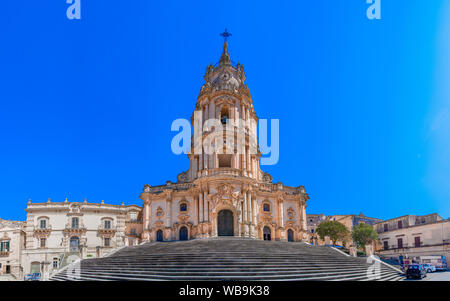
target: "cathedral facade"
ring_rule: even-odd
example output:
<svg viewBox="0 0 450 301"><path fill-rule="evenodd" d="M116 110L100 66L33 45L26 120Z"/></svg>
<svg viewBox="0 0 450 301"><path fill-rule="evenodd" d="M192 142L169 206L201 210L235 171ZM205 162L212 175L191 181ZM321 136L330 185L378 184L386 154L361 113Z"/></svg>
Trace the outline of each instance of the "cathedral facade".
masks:
<svg viewBox="0 0 450 301"><path fill-rule="evenodd" d="M244 67L239 63L235 65L231 60L227 50L227 41L225 40L224 49L218 64L209 66L204 77L205 81L197 100L194 113L191 118L195 130L197 125L204 130L197 136L193 135L192 150L199 150L189 152L190 169L178 175L176 184L169 181L164 185L155 186L145 185L140 197L143 201L143 225L142 240L147 241L166 241L223 236L234 236L268 240L299 241L307 239L306 204L308 197L303 186L295 187L286 186L281 183L273 183L271 175L262 171L259 164L261 156L256 140L256 125L258 120L250 93L245 81ZM212 141L212 152L205 149L205 141ZM216 141L232 137L232 144L224 140L225 146ZM214 129L221 125L210 121L217 120L225 126L218 131Z"/></svg>

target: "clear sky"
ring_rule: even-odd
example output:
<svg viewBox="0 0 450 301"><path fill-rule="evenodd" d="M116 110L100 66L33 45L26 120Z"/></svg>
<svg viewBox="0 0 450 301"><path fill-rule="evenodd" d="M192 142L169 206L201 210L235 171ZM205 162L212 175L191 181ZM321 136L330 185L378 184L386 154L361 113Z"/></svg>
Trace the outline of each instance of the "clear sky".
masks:
<svg viewBox="0 0 450 301"><path fill-rule="evenodd" d="M174 133L169 129L176 118L190 118L208 65L219 60L223 43L219 35L226 26L233 35L229 44L231 59L243 63L258 118L280 119L280 159L278 165L263 168L272 174L275 181L294 186L304 185L310 197L307 213L346 214L362 212L371 217L390 218L406 214L425 214L438 212L445 218L450 217L450 6L447 0L382 0L382 20L370 20L366 16L367 0L218 1L82 0L81 20L67 20L65 0L41 0L29 1L3 0L0 9L0 218L25 220L26 200L80 201L141 204L138 197L145 183L157 185L176 180L177 174L188 169L188 157L173 155L170 145Z"/></svg>

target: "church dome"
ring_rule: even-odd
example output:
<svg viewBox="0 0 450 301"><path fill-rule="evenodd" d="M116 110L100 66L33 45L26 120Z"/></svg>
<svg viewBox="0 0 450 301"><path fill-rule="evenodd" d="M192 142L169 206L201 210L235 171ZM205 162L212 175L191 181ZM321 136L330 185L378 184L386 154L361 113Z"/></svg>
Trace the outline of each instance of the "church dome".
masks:
<svg viewBox="0 0 450 301"><path fill-rule="evenodd" d="M220 91L225 90L234 92L238 92L243 85L246 77L244 71L244 67L239 63L236 65L233 64L231 60L227 50L228 46L226 40L224 44L224 49L219 62L216 66L210 65L207 69L204 79L205 79L205 85L213 91Z"/></svg>

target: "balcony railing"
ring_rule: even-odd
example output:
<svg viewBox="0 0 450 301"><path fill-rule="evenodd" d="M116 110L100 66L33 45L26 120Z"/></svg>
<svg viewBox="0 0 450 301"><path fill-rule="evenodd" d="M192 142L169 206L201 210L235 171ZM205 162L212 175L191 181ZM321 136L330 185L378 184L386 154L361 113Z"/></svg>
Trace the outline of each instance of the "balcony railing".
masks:
<svg viewBox="0 0 450 301"><path fill-rule="evenodd" d="M81 223L77 225L73 225L69 223L65 225L65 230L68 231L74 232L77 231L86 231L86 228L83 223Z"/></svg>
<svg viewBox="0 0 450 301"><path fill-rule="evenodd" d="M251 177L251 172L246 172L239 169L231 168L215 168L213 169L205 169L198 172L198 177L215 176L227 176L236 177L247 176Z"/></svg>
<svg viewBox="0 0 450 301"><path fill-rule="evenodd" d="M34 227L34 231L37 232L48 232L52 230L52 226L50 225L46 225L46 227L42 227L38 226Z"/></svg>
<svg viewBox="0 0 450 301"><path fill-rule="evenodd" d="M98 231L103 232L113 232L117 231L117 226L110 225L112 226L108 227L105 227L104 225L100 225L99 227L98 225Z"/></svg>
<svg viewBox="0 0 450 301"><path fill-rule="evenodd" d="M10 252L11 251L0 251L0 256L4 257L5 256L9 256Z"/></svg>

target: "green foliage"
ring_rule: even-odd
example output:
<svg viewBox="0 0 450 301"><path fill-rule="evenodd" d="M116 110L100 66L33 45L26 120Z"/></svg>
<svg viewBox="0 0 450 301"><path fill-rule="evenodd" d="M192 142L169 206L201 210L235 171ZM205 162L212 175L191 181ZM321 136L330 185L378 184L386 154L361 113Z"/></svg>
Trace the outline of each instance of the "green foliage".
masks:
<svg viewBox="0 0 450 301"><path fill-rule="evenodd" d="M373 228L373 227L367 224L363 223L362 223L357 226L353 227L352 236L353 240L360 248L364 249L366 245L377 239L378 239L378 235L376 231Z"/></svg>
<svg viewBox="0 0 450 301"><path fill-rule="evenodd" d="M342 224L336 221L326 221L319 224L316 231L322 240L324 240L327 235L335 246L336 242L337 241L346 241L349 235L349 230Z"/></svg>

